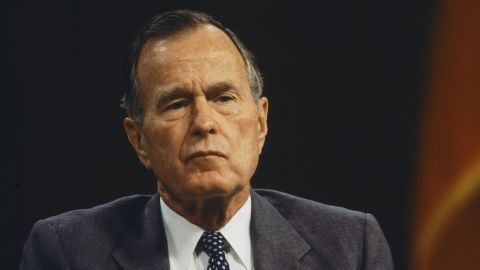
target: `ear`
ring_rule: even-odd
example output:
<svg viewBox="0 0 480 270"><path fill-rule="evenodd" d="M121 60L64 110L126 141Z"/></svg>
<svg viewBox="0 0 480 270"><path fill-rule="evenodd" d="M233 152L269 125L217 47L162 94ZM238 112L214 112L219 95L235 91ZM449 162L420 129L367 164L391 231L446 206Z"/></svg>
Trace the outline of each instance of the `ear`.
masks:
<svg viewBox="0 0 480 270"><path fill-rule="evenodd" d="M262 97L259 101L258 109L259 111L258 125L259 135L259 148L261 154L263 148L268 130L267 119L268 115L268 111L269 105L268 100L266 97Z"/></svg>
<svg viewBox="0 0 480 270"><path fill-rule="evenodd" d="M137 155L141 162L147 169L151 169L151 162L145 147L141 128L138 125L135 120L129 117L126 117L123 122L124 127L129 141L132 146L137 154Z"/></svg>

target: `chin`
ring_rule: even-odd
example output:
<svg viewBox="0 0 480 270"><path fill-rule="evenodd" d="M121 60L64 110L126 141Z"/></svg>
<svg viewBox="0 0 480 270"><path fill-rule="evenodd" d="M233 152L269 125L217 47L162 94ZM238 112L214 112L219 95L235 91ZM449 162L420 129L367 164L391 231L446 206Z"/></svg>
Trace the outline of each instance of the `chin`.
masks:
<svg viewBox="0 0 480 270"><path fill-rule="evenodd" d="M225 177L217 173L218 172L203 172L198 175L193 176L188 182L192 185L191 194L196 197L202 197L206 198L217 197L232 195L241 191L242 187L241 183L237 179L233 179L230 177Z"/></svg>

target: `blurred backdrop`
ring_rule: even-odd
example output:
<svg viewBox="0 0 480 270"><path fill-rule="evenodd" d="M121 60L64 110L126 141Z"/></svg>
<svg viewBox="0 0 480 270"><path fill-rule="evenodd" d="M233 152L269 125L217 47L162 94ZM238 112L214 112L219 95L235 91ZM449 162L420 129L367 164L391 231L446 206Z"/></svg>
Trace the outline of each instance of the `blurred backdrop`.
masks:
<svg viewBox="0 0 480 270"><path fill-rule="evenodd" d="M6 222L2 222L2 261L11 269L17 268L23 244L36 220L74 209L91 207L130 194L149 194L155 192L155 180L152 173L145 171L128 143L122 127L123 112L119 107L120 100L128 85L129 48L135 34L148 18L162 11L181 8L195 9L209 13L235 32L254 53L265 79L265 95L270 99L269 132L258 170L253 179L253 187L272 188L325 203L372 213L379 221L392 249L396 269L408 269L413 236L425 222L415 223L414 215L424 217L424 211L433 212L431 208L418 208L414 197L424 198L417 190L428 193L433 181L418 189L420 169L421 160L430 158L423 153L449 142L441 141L427 149L421 147L439 130L424 131L429 118L424 116L432 95L431 88L444 82L432 83L432 61L436 57L434 46L438 40L456 37L438 37L439 22L444 4L433 0L369 1L286 1L31 1L21 0L3 8L7 37L4 41L15 48L6 51L6 67L14 67L15 75L6 81L4 107L8 110L2 132L11 140L5 140L8 159L4 164L7 174L2 184L2 209ZM478 138L470 132L472 143ZM10 103L10 96L17 98L15 103ZM472 95L465 100L474 100Z"/></svg>

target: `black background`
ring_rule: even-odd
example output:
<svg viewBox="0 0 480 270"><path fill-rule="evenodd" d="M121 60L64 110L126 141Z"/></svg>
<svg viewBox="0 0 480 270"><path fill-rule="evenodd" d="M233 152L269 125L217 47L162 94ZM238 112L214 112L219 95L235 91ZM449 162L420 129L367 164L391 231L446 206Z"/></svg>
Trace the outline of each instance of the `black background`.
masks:
<svg viewBox="0 0 480 270"><path fill-rule="evenodd" d="M209 13L233 30L255 54L265 79L265 95L270 99L269 132L265 148L253 183L254 187L272 188L326 203L372 213L378 219L392 248L396 269L406 269L408 257L408 228L418 145L417 140L428 67L428 60L435 5L434 0L360 1L355 0L310 2L246 1L20 1L13 5L2 4L3 36L4 69L15 73L4 72L2 132L6 151L4 186L2 190L2 237L4 269L17 269L23 243L34 222L39 219L73 209L91 207L125 195L156 192L154 176L143 169L126 139L122 126L123 113L119 107L120 98L128 86L128 60L130 43L141 25L150 17L162 11L181 8L197 9Z"/></svg>

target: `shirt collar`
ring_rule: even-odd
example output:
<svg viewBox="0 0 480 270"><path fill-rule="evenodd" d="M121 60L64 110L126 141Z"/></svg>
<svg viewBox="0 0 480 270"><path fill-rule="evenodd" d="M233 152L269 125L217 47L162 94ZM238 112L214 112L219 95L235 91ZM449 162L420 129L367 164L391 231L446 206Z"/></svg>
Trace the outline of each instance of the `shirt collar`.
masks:
<svg viewBox="0 0 480 270"><path fill-rule="evenodd" d="M185 269L192 261L195 248L197 243L204 231L205 230L196 225L191 223L168 207L160 197L160 203L162 215L169 251L169 259L174 261L175 264L181 266L180 269ZM250 231L251 211L251 199L249 195L247 200L227 224L219 230L243 263L248 269L252 264Z"/></svg>
<svg viewBox="0 0 480 270"><path fill-rule="evenodd" d="M227 224L219 230L228 242L231 248L233 249L247 269L250 269L252 265L251 241L250 232L251 210L251 200L250 195L247 200L241 208L237 212Z"/></svg>
<svg viewBox="0 0 480 270"><path fill-rule="evenodd" d="M184 269L194 260L192 255L194 251L198 241L204 230L196 225L191 223L168 207L160 197L160 203L163 221L164 224L168 247L170 264L181 266L179 269Z"/></svg>

